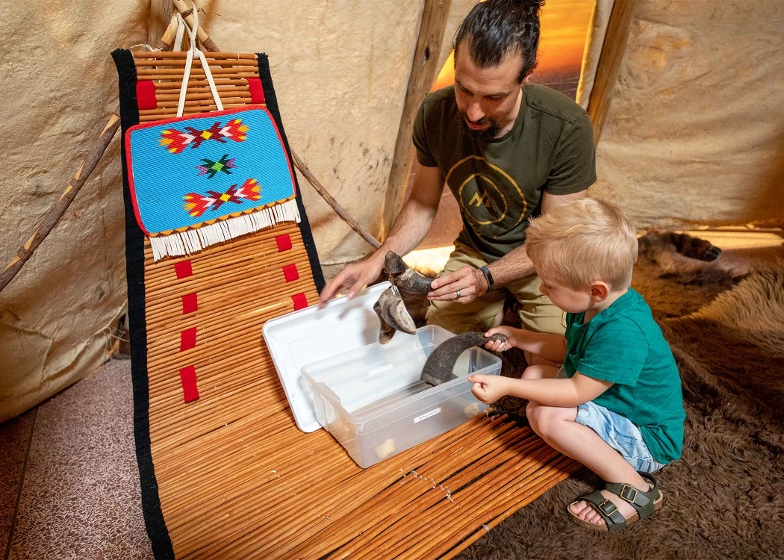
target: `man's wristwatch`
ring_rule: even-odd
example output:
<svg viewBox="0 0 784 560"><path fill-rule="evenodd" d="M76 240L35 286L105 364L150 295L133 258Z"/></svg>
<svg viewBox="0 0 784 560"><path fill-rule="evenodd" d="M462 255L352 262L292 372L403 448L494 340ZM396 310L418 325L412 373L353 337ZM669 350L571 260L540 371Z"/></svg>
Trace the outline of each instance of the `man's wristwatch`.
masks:
<svg viewBox="0 0 784 560"><path fill-rule="evenodd" d="M483 266L478 269L483 273L488 286L488 292L493 288L494 282L492 275L487 266Z"/></svg>

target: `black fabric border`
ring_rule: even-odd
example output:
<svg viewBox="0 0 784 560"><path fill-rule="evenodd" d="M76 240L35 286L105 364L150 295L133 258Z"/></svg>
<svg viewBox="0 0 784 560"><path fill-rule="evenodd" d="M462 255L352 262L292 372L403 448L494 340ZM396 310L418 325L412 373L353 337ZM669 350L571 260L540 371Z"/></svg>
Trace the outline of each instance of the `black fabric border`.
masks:
<svg viewBox="0 0 784 560"><path fill-rule="evenodd" d="M313 236L302 199L300 187L294 172L294 179L296 187L296 200L301 219L299 227L307 253L317 291L321 293L325 283ZM268 56L264 53L257 53L259 75L261 80L267 108L274 117L279 130L288 156L293 166L293 160L285 131L282 122L272 80Z"/></svg>
<svg viewBox="0 0 784 560"><path fill-rule="evenodd" d="M123 178L123 194L125 209L125 228L129 329L131 344L131 365L134 401L134 430L137 460L140 478L143 516L155 559L174 559L173 547L162 512L151 452L149 421L149 386L147 370L147 342L144 275L144 235L137 223L130 194L124 137L128 128L139 123L139 114L136 93L137 74L131 50L117 49L111 53L118 71L121 124L121 151Z"/></svg>

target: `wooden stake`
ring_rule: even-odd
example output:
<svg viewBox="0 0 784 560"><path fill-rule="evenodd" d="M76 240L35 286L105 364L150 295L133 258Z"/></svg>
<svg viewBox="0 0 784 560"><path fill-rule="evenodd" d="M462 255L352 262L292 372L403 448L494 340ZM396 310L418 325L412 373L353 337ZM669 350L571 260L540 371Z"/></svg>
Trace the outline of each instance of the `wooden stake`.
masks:
<svg viewBox="0 0 784 560"><path fill-rule="evenodd" d="M439 70L437 66L451 5L452 0L425 0L421 19L420 28L405 97L384 204L384 226L387 231L391 228L395 217L406 193L413 156L412 134L415 118L420 105L430 90Z"/></svg>
<svg viewBox="0 0 784 560"><path fill-rule="evenodd" d="M26 243L18 250L17 254L11 262L0 274L0 291L2 291L17 274L24 264L50 232L67 209L81 188L94 170L120 125L120 118L117 113L113 113L74 177L59 199L44 216L36 230Z"/></svg>
<svg viewBox="0 0 784 560"><path fill-rule="evenodd" d="M292 156L295 165L313 187L336 213L345 222L367 242L372 246L377 249L381 246L380 242L364 230L356 221L352 219L339 203L333 198L315 177L292 149L291 151Z"/></svg>
<svg viewBox="0 0 784 560"><path fill-rule="evenodd" d="M598 146L612 98L612 94L614 89L627 44L635 7L637 0L615 0L609 20L597 68L593 87L590 96L587 110L593 124L594 132L594 144Z"/></svg>

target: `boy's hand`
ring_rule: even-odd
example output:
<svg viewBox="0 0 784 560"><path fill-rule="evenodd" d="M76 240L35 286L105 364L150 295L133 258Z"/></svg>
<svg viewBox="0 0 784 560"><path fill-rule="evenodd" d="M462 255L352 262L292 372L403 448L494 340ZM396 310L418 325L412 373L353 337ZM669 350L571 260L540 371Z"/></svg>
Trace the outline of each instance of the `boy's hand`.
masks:
<svg viewBox="0 0 784 560"><path fill-rule="evenodd" d="M490 404L496 401L502 397L508 394L507 386L510 379L499 375L489 375L475 374L467 376L468 381L473 382L472 392L477 399L486 404Z"/></svg>
<svg viewBox="0 0 784 560"><path fill-rule="evenodd" d="M506 341L491 341L485 344L486 348L492 351L501 352L506 351L514 347L518 347L519 342L515 335L521 330L506 326L501 326L488 330L484 335L487 339L494 334L502 334L506 336Z"/></svg>

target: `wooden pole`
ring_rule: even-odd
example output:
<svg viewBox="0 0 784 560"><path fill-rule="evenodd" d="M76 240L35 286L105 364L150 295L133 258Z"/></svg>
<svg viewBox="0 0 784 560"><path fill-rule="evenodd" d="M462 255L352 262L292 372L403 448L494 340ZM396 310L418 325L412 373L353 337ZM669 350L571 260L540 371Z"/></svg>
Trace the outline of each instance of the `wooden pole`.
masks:
<svg viewBox="0 0 784 560"><path fill-rule="evenodd" d="M11 262L0 274L0 292L13 279L25 263L54 227L60 218L67 209L81 188L94 170L120 125L120 117L114 112L98 138L92 149L88 154L71 182L58 200L44 216L40 224L28 241L18 250L17 254Z"/></svg>
<svg viewBox="0 0 784 560"><path fill-rule="evenodd" d="M591 93L587 110L592 122L594 130L594 144L598 145L610 105L613 91L616 84L621 63L623 59L627 43L635 6L637 0L615 0L609 20L599 60L593 87Z"/></svg>
<svg viewBox="0 0 784 560"><path fill-rule="evenodd" d="M148 24L148 45L161 47L160 42L171 25L173 10L172 0L151 0L150 5L150 16ZM169 48L164 50L171 50L171 44Z"/></svg>
<svg viewBox="0 0 784 560"><path fill-rule="evenodd" d="M360 225L350 217L343 207L333 198L315 177L293 150L290 150L295 165L298 169L313 187L339 216L344 221L367 242L372 246L377 249L381 246L381 243L368 233L362 229Z"/></svg>
<svg viewBox="0 0 784 560"><path fill-rule="evenodd" d="M194 17L192 13L192 6L188 6L184 0L173 0L174 5L178 11L182 14L186 22L192 27L194 23ZM211 39L200 25L197 31L197 36L204 50L212 52L218 52L219 48Z"/></svg>
<svg viewBox="0 0 784 560"><path fill-rule="evenodd" d="M430 90L439 69L437 65L451 6L452 0L425 0L417 43L406 93L384 204L384 218L383 225L386 232L391 228L395 217L406 193L413 158L412 137L414 121L420 105Z"/></svg>

